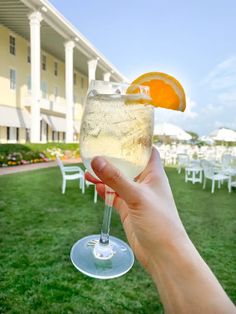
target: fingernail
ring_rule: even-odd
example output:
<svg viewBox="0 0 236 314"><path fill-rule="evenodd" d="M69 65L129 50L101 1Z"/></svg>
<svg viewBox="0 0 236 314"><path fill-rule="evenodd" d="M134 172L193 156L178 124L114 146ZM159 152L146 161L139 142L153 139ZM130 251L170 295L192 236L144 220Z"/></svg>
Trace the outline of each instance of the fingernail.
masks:
<svg viewBox="0 0 236 314"><path fill-rule="evenodd" d="M101 157L95 157L92 161L92 165L93 169L99 172L101 172L106 165L107 163L105 159Z"/></svg>

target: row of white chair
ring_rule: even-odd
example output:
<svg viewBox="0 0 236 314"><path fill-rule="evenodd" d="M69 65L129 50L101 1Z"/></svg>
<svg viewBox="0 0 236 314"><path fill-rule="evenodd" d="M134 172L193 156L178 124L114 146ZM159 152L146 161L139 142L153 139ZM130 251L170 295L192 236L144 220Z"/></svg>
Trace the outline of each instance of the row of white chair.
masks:
<svg viewBox="0 0 236 314"><path fill-rule="evenodd" d="M66 190L66 182L69 180L79 180L79 187L82 191L83 195L85 192L85 187L94 186L94 203L98 202L97 201L97 192L95 184L94 184L90 182L85 179L85 172L78 166L64 166L64 165L58 155L56 158L56 159L62 175L62 194L64 194Z"/></svg>
<svg viewBox="0 0 236 314"><path fill-rule="evenodd" d="M214 193L215 187L215 183L218 183L218 187L219 189L224 181L227 181L229 193L232 191L232 187L236 187L236 182L232 178L236 175L236 171L230 168L226 168L224 162L220 167L216 167L212 162L205 160L194 161L190 161L186 158L182 158L185 156L181 156L178 165L177 170L179 174L182 168L186 169L185 170L185 182L191 181L194 184L198 182L201 183L203 179L203 189L205 189L207 180L212 180L211 192Z"/></svg>
<svg viewBox="0 0 236 314"><path fill-rule="evenodd" d="M187 154L191 160L196 158L199 159L214 160L220 162L223 158L225 155L229 155L234 156L235 159L236 157L236 145L235 147L231 147L219 146L220 145L210 147L208 146L203 146L199 147L196 145L191 145L177 144L177 145L172 143L171 145L169 144L156 144L158 150L160 154L161 158L165 164L175 164L177 163L177 159L179 154Z"/></svg>

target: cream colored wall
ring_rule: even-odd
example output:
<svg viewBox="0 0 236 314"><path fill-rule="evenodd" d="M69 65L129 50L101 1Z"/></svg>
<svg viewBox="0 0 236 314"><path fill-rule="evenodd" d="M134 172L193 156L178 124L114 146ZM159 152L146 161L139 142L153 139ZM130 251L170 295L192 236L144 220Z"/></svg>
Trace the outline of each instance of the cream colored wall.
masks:
<svg viewBox="0 0 236 314"><path fill-rule="evenodd" d="M19 142L21 143L25 143L26 141L26 129L24 128L20 128L19 131Z"/></svg>
<svg viewBox="0 0 236 314"><path fill-rule="evenodd" d="M27 83L27 79L30 75L31 70L30 65L27 61L27 50L29 46L29 42L4 26L0 25L0 30L0 89L0 104L16 107L24 107L25 103L25 99L28 95ZM47 85L47 98L52 101L55 101L54 89L57 85L58 89L58 96L57 101L65 106L65 64L50 54L42 50L40 55L45 55L47 59L47 70L41 70L41 81L45 81ZM88 81L87 77L83 75L75 69L77 76L77 81L75 86L74 84L74 91L77 101L74 107L79 108L76 118L80 119L81 115L81 97L85 97L87 91ZM10 90L10 68L16 69L16 91ZM9 38L10 34L16 38L16 55L11 55L9 51ZM54 62L58 62L58 76L54 76ZM84 83L83 89L81 87L81 77L83 77Z"/></svg>
<svg viewBox="0 0 236 314"><path fill-rule="evenodd" d="M41 55L45 55L47 59L47 66L46 70L41 70L41 81L45 81L47 84L47 96L51 101L55 101L54 92L54 88L58 86L58 96L57 101L61 103L65 103L65 65L60 61L51 55L43 51L42 51ZM57 62L58 64L58 74L56 77L54 74L54 63Z"/></svg>
<svg viewBox="0 0 236 314"><path fill-rule="evenodd" d="M0 126L0 143L6 143L7 142L6 137L7 139L7 128L5 127Z"/></svg>
<svg viewBox="0 0 236 314"><path fill-rule="evenodd" d="M16 107L23 107L22 97L24 97L27 90L26 82L26 77L30 70L30 67L27 63L27 41L10 30L3 26L0 26L0 36L1 40L0 49L0 85L1 89L0 98L0 104ZM10 90L10 68L15 69L16 71L16 90ZM16 55L10 54L9 49L9 37L10 35L14 36L16 40Z"/></svg>
<svg viewBox="0 0 236 314"><path fill-rule="evenodd" d="M50 127L48 129L48 142L51 142L52 140L52 131Z"/></svg>

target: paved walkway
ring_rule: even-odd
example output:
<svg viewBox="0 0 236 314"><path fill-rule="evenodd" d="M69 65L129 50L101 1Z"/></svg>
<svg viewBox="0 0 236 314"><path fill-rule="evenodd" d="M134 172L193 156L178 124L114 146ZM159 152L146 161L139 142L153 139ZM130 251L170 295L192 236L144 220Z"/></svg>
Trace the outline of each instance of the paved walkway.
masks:
<svg viewBox="0 0 236 314"><path fill-rule="evenodd" d="M15 173L19 172L30 171L44 168L48 168L57 166L57 165L56 161L51 161L49 162L39 163L24 165L15 166L11 167L6 167L0 168L0 175L6 175ZM63 164L76 164L81 163L81 159L70 159L69 160L65 160L64 159Z"/></svg>

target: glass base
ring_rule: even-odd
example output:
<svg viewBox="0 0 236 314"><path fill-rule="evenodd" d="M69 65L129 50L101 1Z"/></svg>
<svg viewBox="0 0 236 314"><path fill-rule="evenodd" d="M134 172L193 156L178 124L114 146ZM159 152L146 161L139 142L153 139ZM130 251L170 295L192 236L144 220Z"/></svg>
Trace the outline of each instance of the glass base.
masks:
<svg viewBox="0 0 236 314"><path fill-rule="evenodd" d="M113 253L111 257L107 258L102 258L96 257L94 251L94 247L99 244L100 235L91 235L81 239L74 244L71 250L70 256L73 264L79 271L86 275L94 278L103 279L109 279L119 277L126 273L132 268L134 261L134 256L132 251L130 247L123 241L117 238L110 236L109 239L109 244L112 249Z"/></svg>

